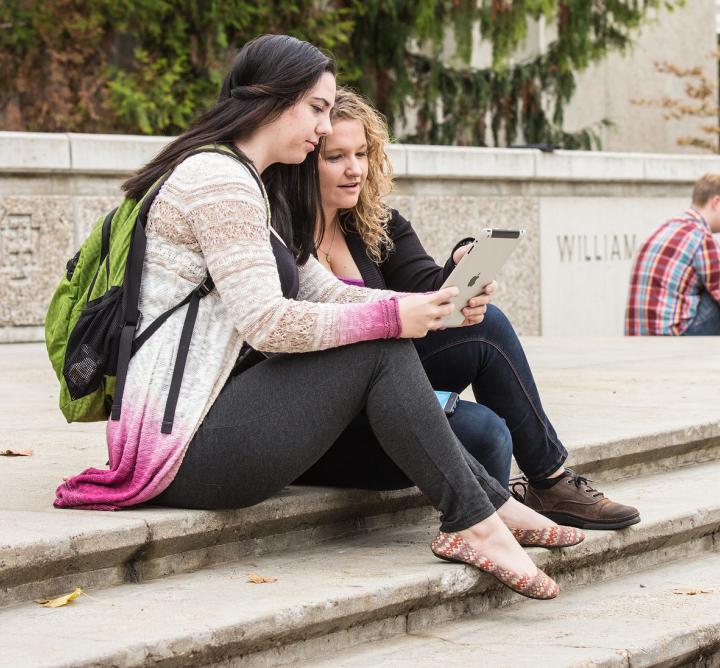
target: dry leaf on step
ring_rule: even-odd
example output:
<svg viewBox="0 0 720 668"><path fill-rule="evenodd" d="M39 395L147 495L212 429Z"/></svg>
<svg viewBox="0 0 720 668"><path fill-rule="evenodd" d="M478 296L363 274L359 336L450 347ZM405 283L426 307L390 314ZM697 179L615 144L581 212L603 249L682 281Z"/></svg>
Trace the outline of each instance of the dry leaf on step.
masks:
<svg viewBox="0 0 720 668"><path fill-rule="evenodd" d="M82 588L76 588L72 593L53 599L41 599L35 600L35 602L49 608L55 608L67 605L81 594L83 593Z"/></svg>
<svg viewBox="0 0 720 668"><path fill-rule="evenodd" d="M672 592L675 594L682 595L687 595L691 596L701 594L706 594L714 592L712 589L707 590L703 589L676 589Z"/></svg>
<svg viewBox="0 0 720 668"><path fill-rule="evenodd" d="M277 578L270 576L266 576L255 574L250 574L248 577L248 581L252 583L258 584L267 583L272 583L277 581Z"/></svg>
<svg viewBox="0 0 720 668"><path fill-rule="evenodd" d="M33 456L33 449L24 450L20 450L6 449L4 450L0 450L0 456L14 457L27 456Z"/></svg>

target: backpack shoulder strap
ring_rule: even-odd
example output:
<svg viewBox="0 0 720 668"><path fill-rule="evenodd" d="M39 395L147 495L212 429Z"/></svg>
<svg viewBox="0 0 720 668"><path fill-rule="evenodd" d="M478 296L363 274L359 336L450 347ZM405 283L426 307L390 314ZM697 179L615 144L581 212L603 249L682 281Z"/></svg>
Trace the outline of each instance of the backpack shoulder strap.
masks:
<svg viewBox="0 0 720 668"><path fill-rule="evenodd" d="M150 207L170 174L169 172L156 182L142 199L141 207L136 221L127 261L123 291L124 325L120 337L115 390L111 412L111 420L120 419L124 389L131 357L172 314L184 305L189 304L182 331L175 363L161 431L165 433L171 433L183 374L200 299L212 291L214 284L208 273L203 282L178 304L161 315L135 340L139 315L138 307L142 272L146 246L145 228ZM257 183L266 204L266 226L270 226L269 204L266 191L258 173L247 158L235 147L224 144L212 144L194 150L187 157L206 152L220 153L234 158L244 166Z"/></svg>
<svg viewBox="0 0 720 668"><path fill-rule="evenodd" d="M116 370L116 383L111 412L111 420L119 420L121 412L122 401L129 363L132 355L132 344L139 320L139 300L141 279L146 247L146 239L145 230L149 209L170 174L160 178L151 188L141 201L140 209L134 227L127 258L123 283L123 327L121 331L118 349L118 358Z"/></svg>

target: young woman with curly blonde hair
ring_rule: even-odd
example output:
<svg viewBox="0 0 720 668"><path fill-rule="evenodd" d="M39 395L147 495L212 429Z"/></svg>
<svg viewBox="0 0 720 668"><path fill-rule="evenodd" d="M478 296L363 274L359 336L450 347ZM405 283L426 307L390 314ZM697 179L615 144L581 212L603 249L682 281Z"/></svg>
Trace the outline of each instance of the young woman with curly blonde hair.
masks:
<svg viewBox="0 0 720 668"><path fill-rule="evenodd" d="M543 409L523 348L505 314L490 302L495 285L491 283L484 294L471 300L463 309L465 319L461 327L429 332L413 340L426 374L435 389L461 392L470 385L478 403L462 402L449 423L463 445L499 481L507 487L512 454L527 477L513 486L526 504L556 522L581 528L604 529L620 528L640 521L637 509L611 501L564 465L568 454ZM437 290L469 247L470 238L457 242L443 268L437 265L425 251L410 223L382 201L392 190L392 165L384 147L389 139L385 119L360 96L342 87L337 93L331 117L334 132L323 139L319 164L320 186L323 212L316 229L317 257L324 266L347 284L412 293ZM344 484L375 488L403 487L412 484L376 443L365 417L358 417L332 447L299 481L307 484L324 482L331 472L343 471Z"/></svg>

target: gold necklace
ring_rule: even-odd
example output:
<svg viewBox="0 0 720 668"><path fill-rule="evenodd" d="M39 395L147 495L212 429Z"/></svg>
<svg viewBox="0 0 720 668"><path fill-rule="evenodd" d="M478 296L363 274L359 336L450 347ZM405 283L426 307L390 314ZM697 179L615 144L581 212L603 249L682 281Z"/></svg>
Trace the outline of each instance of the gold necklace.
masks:
<svg viewBox="0 0 720 668"><path fill-rule="evenodd" d="M328 247L328 251L324 251L319 245L318 249L325 255L326 261L328 265L332 266L332 261L330 255L334 243L338 225L335 223L333 230L333 234L331 240L330 246Z"/></svg>

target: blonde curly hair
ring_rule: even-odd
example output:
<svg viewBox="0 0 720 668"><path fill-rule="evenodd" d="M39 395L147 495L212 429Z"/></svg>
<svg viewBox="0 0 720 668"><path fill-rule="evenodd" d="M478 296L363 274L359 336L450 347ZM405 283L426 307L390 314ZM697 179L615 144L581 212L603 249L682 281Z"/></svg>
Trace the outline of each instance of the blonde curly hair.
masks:
<svg viewBox="0 0 720 668"><path fill-rule="evenodd" d="M393 179L391 162L385 150L389 137L386 119L363 98L349 88L339 87L336 94L335 104L331 112L331 121L348 120L359 120L364 127L367 144L368 171L366 180L361 190L357 204L351 209L340 210L338 218L342 228L346 229L350 218L354 221L356 230L366 247L368 256L376 263L381 263L388 252L392 250L393 244L388 232L388 224L391 217L391 210L381 200L393 190Z"/></svg>

